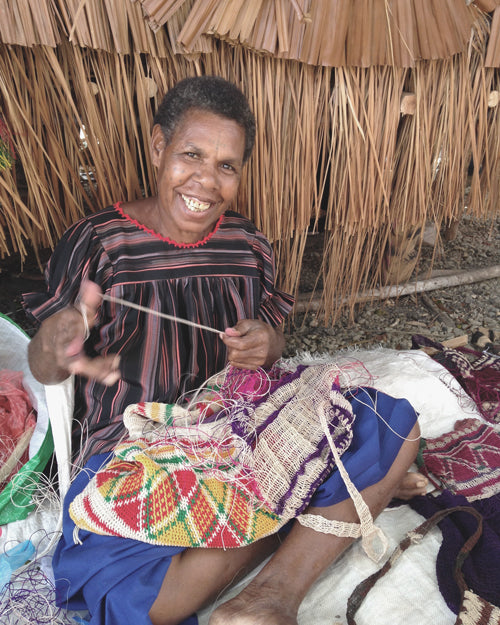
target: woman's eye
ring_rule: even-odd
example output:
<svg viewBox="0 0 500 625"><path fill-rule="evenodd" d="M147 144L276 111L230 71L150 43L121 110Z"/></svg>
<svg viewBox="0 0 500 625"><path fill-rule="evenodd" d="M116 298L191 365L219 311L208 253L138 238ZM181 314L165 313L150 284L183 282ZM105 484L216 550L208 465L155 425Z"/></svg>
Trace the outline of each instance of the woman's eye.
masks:
<svg viewBox="0 0 500 625"><path fill-rule="evenodd" d="M225 170L230 172L235 171L235 168L231 165L227 163L223 163L221 167Z"/></svg>

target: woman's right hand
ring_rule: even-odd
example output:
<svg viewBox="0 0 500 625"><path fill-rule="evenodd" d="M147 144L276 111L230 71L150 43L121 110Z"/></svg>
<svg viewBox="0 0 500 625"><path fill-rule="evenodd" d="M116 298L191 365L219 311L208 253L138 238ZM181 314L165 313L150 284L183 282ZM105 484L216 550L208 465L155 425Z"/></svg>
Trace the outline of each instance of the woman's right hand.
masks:
<svg viewBox="0 0 500 625"><path fill-rule="evenodd" d="M71 374L77 374L94 379L106 385L111 385L117 382L120 377L119 364L119 356L115 355L102 356L91 359L84 353L84 345L88 332L94 325L97 311L101 301L101 291L97 284L85 280L82 285L76 306L64 309L45 320L36 334L30 342L28 349L28 353L30 368L35 378L43 384L55 384L61 382Z"/></svg>

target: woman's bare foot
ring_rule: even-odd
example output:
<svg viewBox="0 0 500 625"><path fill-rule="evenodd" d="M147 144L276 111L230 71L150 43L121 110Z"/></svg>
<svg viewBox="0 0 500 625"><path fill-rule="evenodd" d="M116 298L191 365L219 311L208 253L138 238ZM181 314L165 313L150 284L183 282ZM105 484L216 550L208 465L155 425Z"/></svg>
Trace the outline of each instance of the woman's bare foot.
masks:
<svg viewBox="0 0 500 625"><path fill-rule="evenodd" d="M428 479L419 473L408 471L399 484L395 492L394 497L407 501L408 500L415 496L421 495L425 495L427 491Z"/></svg>
<svg viewBox="0 0 500 625"><path fill-rule="evenodd" d="M286 601L280 597L280 592L270 587L251 582L240 594L217 608L212 614L208 625L297 625L297 614L298 606L293 605L293 597Z"/></svg>

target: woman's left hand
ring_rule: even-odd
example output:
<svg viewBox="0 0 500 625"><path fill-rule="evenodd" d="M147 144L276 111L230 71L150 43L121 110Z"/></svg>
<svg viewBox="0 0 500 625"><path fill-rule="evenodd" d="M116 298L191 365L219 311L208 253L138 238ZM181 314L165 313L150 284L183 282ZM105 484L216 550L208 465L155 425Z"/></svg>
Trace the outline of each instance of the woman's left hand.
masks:
<svg viewBox="0 0 500 625"><path fill-rule="evenodd" d="M281 330L273 327L260 320L243 319L234 326L225 330L222 339L228 349L228 361L232 366L243 369L255 370L259 367L268 368L281 357L285 344L285 339Z"/></svg>

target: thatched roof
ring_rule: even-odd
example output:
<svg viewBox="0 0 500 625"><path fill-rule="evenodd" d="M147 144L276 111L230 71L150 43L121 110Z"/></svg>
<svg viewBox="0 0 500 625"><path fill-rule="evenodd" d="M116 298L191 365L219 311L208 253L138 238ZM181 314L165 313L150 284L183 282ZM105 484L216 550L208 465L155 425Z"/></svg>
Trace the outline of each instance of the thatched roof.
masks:
<svg viewBox="0 0 500 625"><path fill-rule="evenodd" d="M498 105L500 54L500 0L270 0L0 0L0 256L18 250L23 256L29 239L35 248L53 245L67 226L88 210L153 192L155 181L147 147L153 112L164 92L182 76L206 73L219 74L238 83L248 96L259 126L256 148L242 184L239 207L273 240L279 263L281 286L293 292L297 289L306 238L311 224L323 213L326 217L325 245L317 273L323 284L325 319L336 317L340 300L387 278L386 252L394 238L421 228L429 218L440 224L461 216L467 188L467 210L482 217L500 211L500 109ZM471 162L475 165L469 182L466 174Z"/></svg>
<svg viewBox="0 0 500 625"><path fill-rule="evenodd" d="M32 47L39 45L56 46L66 41L85 47L123 54L142 52L163 56L168 53L164 47L170 48L166 33L161 31L155 36L145 18L140 4L134 0L54 0L0 0L0 41L6 44Z"/></svg>
<svg viewBox="0 0 500 625"><path fill-rule="evenodd" d="M180 50L186 53L212 50L209 38L214 37L280 58L329 67L387 65L410 68L419 60L447 58L463 50L470 38L471 27L475 18L471 4L490 12L500 5L500 0L428 0L424 3L413 0L292 0L139 0L0 0L0 40L6 44L27 46L46 45L54 47L67 37L73 44L123 54L141 52L164 56L169 45L162 27L168 27ZM493 37L488 57L492 63L499 61L498 42Z"/></svg>
<svg viewBox="0 0 500 625"><path fill-rule="evenodd" d="M305 63L332 67L351 66L393 65L399 67L413 66L417 60L446 58L463 50L469 39L475 13L464 3L453 0L433 0L425 2L390 0L385 2L369 0L278 0L274 1L256 0L249 2L242 0L197 0L193 3L170 0L142 0L142 5L152 25L156 29L165 24L181 4L193 4L177 40L188 52L194 50L201 35L209 35L281 58L296 60Z"/></svg>

